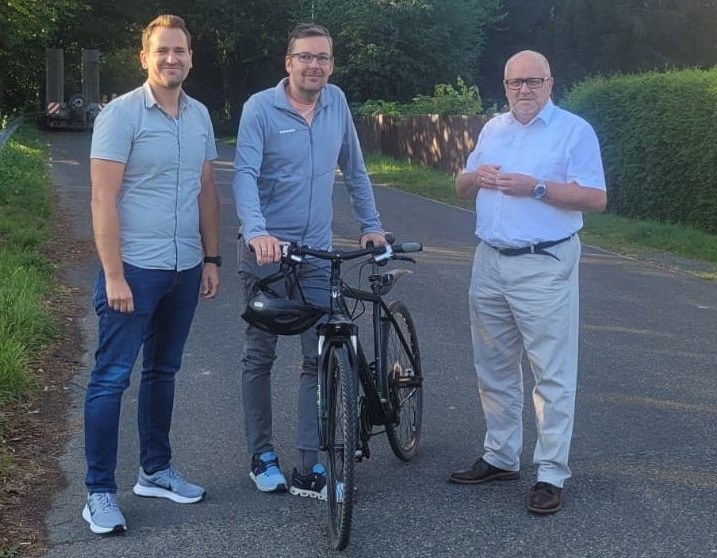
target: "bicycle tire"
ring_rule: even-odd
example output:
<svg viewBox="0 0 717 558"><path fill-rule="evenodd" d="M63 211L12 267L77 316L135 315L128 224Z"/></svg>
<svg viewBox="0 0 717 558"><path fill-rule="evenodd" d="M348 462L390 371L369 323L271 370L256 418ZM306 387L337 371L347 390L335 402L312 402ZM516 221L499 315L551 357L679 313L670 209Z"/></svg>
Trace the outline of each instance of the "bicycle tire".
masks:
<svg viewBox="0 0 717 558"><path fill-rule="evenodd" d="M384 367L385 383L388 387L389 400L396 414L396 421L386 423L386 432L391 449L398 458L404 461L410 461L416 454L421 437L423 403L422 382L423 378L420 362L420 354L417 335L413 320L406 305L400 301L392 301L387 308L395 321L387 320L383 322L382 341L382 352ZM405 340L406 346L401 342L401 335ZM400 337L397 327L402 332ZM413 358L409 357L409 351Z"/></svg>
<svg viewBox="0 0 717 558"><path fill-rule="evenodd" d="M327 363L327 387L326 400L327 418L326 433L327 495L330 532L332 544L336 550L344 550L349 542L353 508L355 455L357 444L357 372L355 365L356 359L351 359L348 347L344 345L333 345L328 348Z"/></svg>

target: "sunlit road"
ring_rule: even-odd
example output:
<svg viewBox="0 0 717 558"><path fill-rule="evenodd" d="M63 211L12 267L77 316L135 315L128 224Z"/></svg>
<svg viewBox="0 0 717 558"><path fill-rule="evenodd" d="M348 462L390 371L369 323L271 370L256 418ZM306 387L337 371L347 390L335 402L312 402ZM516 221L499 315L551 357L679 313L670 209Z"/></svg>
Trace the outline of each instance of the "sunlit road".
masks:
<svg viewBox="0 0 717 558"><path fill-rule="evenodd" d="M413 273L396 292L411 308L419 330L425 379L424 435L419 455L408 465L394 458L383 436L374 439L372 459L357 466L359 492L348 556L365 557L648 557L717 556L717 285L584 247L581 268L581 352L577 416L570 462L575 476L566 483L564 511L550 517L535 517L527 513L524 500L535 478L530 458L535 437L528 385L526 392L526 437L521 480L476 487L454 487L445 481L450 470L469 464L477 457L484 433L472 364L466 298L474 241L472 213L379 187L375 193L384 224L402 240L421 240L426 246ZM233 148L222 147L216 174L222 197L222 293L216 301L200 303L179 379L172 436L175 462L190 479L205 485L209 495L203 503L184 506L161 500L136 498L131 492L138 466L135 411L137 375L125 397L118 471L119 500L130 526L125 536L102 538L92 535L81 517L84 494L82 398L87 369L75 378L69 422L73 434L61 462L69 484L57 497L47 519L51 547L47 557L315 557L336 555L327 546L324 504L290 496L259 494L250 481L244 443L238 363L243 327L239 317L242 304L235 268L236 219L230 189ZM89 239L88 135L56 133L47 137L52 142L53 176L63 209L72 217L78 238ZM295 400L300 359L297 339L282 339L274 376L274 417L277 448L287 474L293 462ZM75 271L71 282L84 289L87 314L84 324L86 369L90 366L97 327L88 295L98 263L91 255L85 265ZM336 185L335 232L339 243L355 242L357 233L342 186Z"/></svg>

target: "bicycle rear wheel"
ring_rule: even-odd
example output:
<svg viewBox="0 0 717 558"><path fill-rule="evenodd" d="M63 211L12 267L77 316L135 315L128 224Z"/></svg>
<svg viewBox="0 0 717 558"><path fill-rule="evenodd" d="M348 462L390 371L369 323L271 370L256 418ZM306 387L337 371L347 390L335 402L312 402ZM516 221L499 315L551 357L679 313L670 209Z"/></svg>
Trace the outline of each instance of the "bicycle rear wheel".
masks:
<svg viewBox="0 0 717 558"><path fill-rule="evenodd" d="M395 413L395 422L386 423L386 431L389 443L394 453L399 459L407 461L413 458L417 452L422 426L422 406L423 402L422 387L422 374L418 341L414 323L406 305L400 301L392 301L387 308L395 321L387 320L383 322L382 341L382 354L388 389L388 396Z"/></svg>
<svg viewBox="0 0 717 558"><path fill-rule="evenodd" d="M357 443L357 372L354 366L355 361L350 358L348 348L344 345L334 345L328 348L327 361L327 382L326 405L328 415L326 432L327 494L331 540L334 549L341 550L346 548L349 542L353 506L355 454Z"/></svg>

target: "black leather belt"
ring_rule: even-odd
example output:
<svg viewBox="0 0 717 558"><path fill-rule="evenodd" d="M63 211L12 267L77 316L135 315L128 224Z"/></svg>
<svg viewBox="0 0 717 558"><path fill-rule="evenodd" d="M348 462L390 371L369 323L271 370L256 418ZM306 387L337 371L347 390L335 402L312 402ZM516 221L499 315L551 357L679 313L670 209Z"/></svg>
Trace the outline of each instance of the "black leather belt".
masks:
<svg viewBox="0 0 717 558"><path fill-rule="evenodd" d="M509 256L518 256L528 254L537 254L546 255L558 260L560 259L553 254L546 251L546 249L563 243L571 239L574 235L569 236L555 241L547 241L520 248L506 248L492 247L495 249L502 255Z"/></svg>

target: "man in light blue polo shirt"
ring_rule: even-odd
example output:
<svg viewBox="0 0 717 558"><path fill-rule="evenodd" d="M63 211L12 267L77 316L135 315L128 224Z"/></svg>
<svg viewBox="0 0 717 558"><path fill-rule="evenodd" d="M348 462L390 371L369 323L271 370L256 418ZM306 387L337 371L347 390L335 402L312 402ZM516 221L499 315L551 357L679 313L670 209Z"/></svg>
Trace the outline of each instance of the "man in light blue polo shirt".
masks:
<svg viewBox="0 0 717 558"><path fill-rule="evenodd" d="M450 481L461 485L519 478L522 437L523 383L521 361L525 350L535 379L533 394L538 438L533 457L538 477L528 496L528 511L544 515L561 510L563 482L571 475L568 458L573 426L578 357L578 270L581 248L577 232L583 227L582 211L603 211L607 201L599 144L592 127L579 117L555 106L550 99L553 83L548 61L538 52L522 51L510 58L506 64L504 86L511 112L497 116L485 125L462 173L456 179L456 192L462 197L476 197L476 235L481 241L475 252L469 296L475 365L487 431L484 442L484 452L471 467L451 473Z"/></svg>
<svg viewBox="0 0 717 558"><path fill-rule="evenodd" d="M87 464L86 484L88 493L83 516L95 534L125 531L127 523L117 504L115 474L121 399L141 346L143 359L138 401L140 465L135 495L167 498L180 503L194 503L204 498L204 489L183 479L172 464L169 437L176 376L198 299L215 297L219 288L219 202L213 176L213 161L217 156L212 125L206 108L181 90L192 64L191 38L181 17L163 14L150 23L143 33L140 60L149 77L143 85L108 104L95 121L91 152L92 216L95 242L102 267L95 283L93 303L99 319L99 339L85 400L85 449Z"/></svg>

